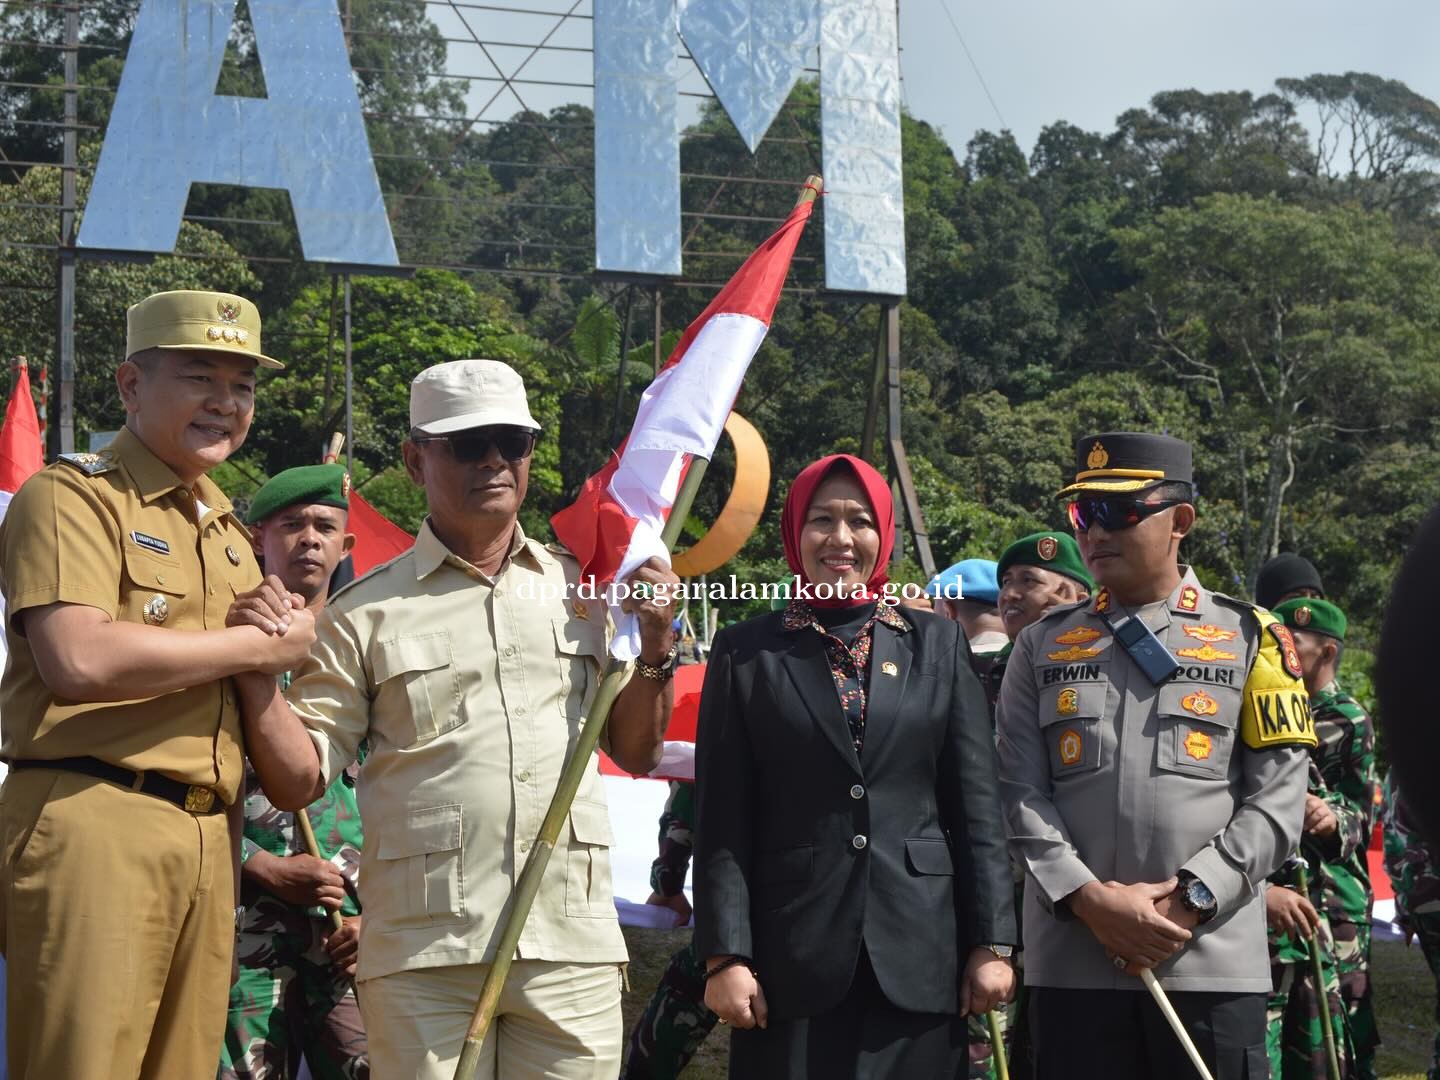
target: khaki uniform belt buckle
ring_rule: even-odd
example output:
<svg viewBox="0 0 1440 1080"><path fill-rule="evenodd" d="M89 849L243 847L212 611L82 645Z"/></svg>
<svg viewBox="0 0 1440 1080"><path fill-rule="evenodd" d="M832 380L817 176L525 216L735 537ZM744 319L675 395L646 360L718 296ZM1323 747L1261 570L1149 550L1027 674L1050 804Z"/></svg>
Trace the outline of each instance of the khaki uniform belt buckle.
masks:
<svg viewBox="0 0 1440 1080"><path fill-rule="evenodd" d="M192 785L188 787L185 797L184 808L187 812L199 814L207 813L211 808L215 797L213 791L205 787Z"/></svg>

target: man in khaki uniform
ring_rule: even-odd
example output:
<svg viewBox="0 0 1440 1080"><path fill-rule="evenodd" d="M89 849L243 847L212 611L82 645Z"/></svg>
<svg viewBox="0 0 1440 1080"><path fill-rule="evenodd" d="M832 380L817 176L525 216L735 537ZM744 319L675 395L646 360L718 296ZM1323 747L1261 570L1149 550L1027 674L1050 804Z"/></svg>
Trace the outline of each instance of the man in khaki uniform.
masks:
<svg viewBox="0 0 1440 1080"><path fill-rule="evenodd" d="M8 967L8 1065L14 1080L175 1080L212 1076L224 1023L233 944L235 896L228 805L236 802L242 771L240 701L230 676L245 670L281 671L299 662L313 639L313 620L303 609L291 613L283 636L225 623L231 603L261 580L245 531L222 492L203 474L241 446L253 416L256 365L281 367L261 352L259 316L250 302L224 293L178 292L154 295L129 310L126 358L116 373L127 424L104 454L68 454L30 479L16 496L0 531L0 577L9 616L5 629L10 661L0 691L4 757L12 768L0 796L0 942Z"/></svg>
<svg viewBox="0 0 1440 1080"><path fill-rule="evenodd" d="M566 550L527 538L517 521L539 426L531 416L520 376L501 362L467 359L422 371L411 386L411 436L403 448L407 470L426 491L430 513L412 549L338 592L325 607L315 651L287 692L292 708L264 680L245 679L251 758L268 796L280 808L305 805L353 760L363 738L371 742L357 788L366 837L359 882L364 918L357 975L374 1075L391 1080L449 1080L518 878L594 696L605 660L607 627L604 602L575 595L581 567ZM609 858L611 829L598 770L592 766L581 785L522 935L480 1068L479 1076L593 1078L617 1076L621 1057L620 970L627 956L613 906ZM670 607L648 598L639 604L642 662L614 705L608 731L609 751L621 766L639 773L655 767L670 709L674 651ZM653 562L630 580L669 586L679 580Z"/></svg>

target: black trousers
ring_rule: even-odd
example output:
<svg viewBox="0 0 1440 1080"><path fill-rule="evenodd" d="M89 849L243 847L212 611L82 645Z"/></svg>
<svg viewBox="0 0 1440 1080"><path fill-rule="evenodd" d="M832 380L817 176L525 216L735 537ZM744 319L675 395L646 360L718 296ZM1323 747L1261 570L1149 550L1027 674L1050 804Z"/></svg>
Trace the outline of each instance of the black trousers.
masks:
<svg viewBox="0 0 1440 1080"><path fill-rule="evenodd" d="M731 1038L729 1076L733 1080L960 1080L967 1075L967 1029L965 1020L956 1014L916 1013L898 1009L884 996L875 975L864 946L848 993L836 1007L818 1016L771 1021L767 1029L734 1030Z"/></svg>
<svg viewBox="0 0 1440 1080"><path fill-rule="evenodd" d="M1188 1080L1198 1075L1158 1006L1143 988L1133 991L1077 990L1027 986L1031 1034L1034 1047L1037 1080ZM1260 993L1171 992L1168 997L1216 1080L1264 1080L1270 1076L1266 1044L1266 998Z"/></svg>

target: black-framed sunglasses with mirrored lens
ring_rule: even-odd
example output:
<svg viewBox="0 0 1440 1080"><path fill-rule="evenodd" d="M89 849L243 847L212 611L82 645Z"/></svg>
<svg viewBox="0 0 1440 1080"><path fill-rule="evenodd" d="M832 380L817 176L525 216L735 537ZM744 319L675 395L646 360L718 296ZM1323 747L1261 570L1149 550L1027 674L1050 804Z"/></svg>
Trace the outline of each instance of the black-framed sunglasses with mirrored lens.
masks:
<svg viewBox="0 0 1440 1080"><path fill-rule="evenodd" d="M1174 506L1180 505L1182 500L1162 500L1154 502L1146 502L1133 497L1121 496L1078 498L1067 506L1067 515L1072 531L1084 533L1094 524L1098 524L1107 531L1118 531L1134 527L1147 518Z"/></svg>
<svg viewBox="0 0 1440 1080"><path fill-rule="evenodd" d="M489 457L494 447L507 462L516 463L530 457L538 437L538 431L529 428L498 425L460 431L442 435L428 435L412 432L412 441L418 443L445 443L452 457L459 463L478 463Z"/></svg>

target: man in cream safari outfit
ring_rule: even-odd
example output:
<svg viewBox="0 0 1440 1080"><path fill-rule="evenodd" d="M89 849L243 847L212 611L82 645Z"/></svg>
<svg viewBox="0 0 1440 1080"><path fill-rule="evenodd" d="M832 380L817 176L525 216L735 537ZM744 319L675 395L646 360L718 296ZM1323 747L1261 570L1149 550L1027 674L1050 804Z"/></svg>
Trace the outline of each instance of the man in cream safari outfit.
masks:
<svg viewBox="0 0 1440 1080"><path fill-rule="evenodd" d="M604 604L575 597L581 567L565 549L528 538L517 522L539 426L530 413L520 375L500 362L466 359L422 371L411 386L411 435L403 447L407 471L426 491L430 513L412 549L335 594L320 620L316 648L283 699L269 679L247 678L242 689L258 717L247 729L252 760L268 796L281 809L309 804L355 757L362 739L371 742L357 789L366 838L359 884L364 916L357 976L374 1074L387 1080L450 1080L518 878L599 683L606 652L607 624ZM594 1078L617 1076L621 1058L620 965L628 958L613 907L608 851L612 837L598 769L584 779L522 935L480 1068L480 1076ZM642 774L657 765L670 710L674 647L667 598L625 601L640 616L640 662L613 706L605 746L620 766ZM655 561L637 570L630 584L674 585L679 579Z"/></svg>

